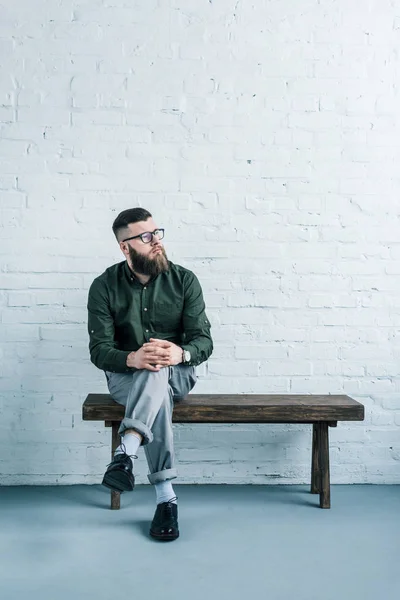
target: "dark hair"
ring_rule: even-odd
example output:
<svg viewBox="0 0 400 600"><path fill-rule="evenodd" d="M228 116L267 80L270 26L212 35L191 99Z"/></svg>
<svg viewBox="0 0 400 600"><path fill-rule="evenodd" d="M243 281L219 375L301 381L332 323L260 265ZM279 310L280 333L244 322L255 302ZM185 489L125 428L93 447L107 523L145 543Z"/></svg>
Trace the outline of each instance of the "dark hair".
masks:
<svg viewBox="0 0 400 600"><path fill-rule="evenodd" d="M114 234L118 241L118 236L121 230L126 229L130 223L135 223L141 221L145 221L152 216L150 212L143 208L134 208L125 210L118 215L114 221L112 227Z"/></svg>

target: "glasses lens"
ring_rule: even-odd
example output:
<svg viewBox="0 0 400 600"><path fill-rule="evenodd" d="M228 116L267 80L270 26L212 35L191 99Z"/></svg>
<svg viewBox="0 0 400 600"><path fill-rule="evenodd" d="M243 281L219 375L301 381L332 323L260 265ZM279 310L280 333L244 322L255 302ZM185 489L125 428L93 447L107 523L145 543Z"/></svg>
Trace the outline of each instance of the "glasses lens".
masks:
<svg viewBox="0 0 400 600"><path fill-rule="evenodd" d="M141 238L144 243L148 243L151 242L152 238L152 234L148 232L147 232L143 234L142 233Z"/></svg>
<svg viewBox="0 0 400 600"><path fill-rule="evenodd" d="M159 229L155 231L154 234L155 235L160 239L163 239L164 237L164 229Z"/></svg>

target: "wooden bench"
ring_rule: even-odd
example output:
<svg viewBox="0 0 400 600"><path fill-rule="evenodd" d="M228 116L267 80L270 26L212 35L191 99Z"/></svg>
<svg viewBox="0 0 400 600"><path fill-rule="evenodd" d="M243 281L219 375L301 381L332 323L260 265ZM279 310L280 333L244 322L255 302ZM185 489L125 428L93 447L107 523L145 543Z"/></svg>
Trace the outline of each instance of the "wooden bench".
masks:
<svg viewBox="0 0 400 600"><path fill-rule="evenodd" d="M343 395L198 395L192 394L174 404L173 423L304 423L313 425L311 471L311 493L320 495L320 508L330 508L330 484L328 428L337 426L337 421L362 421L364 417L364 406L350 397ZM109 394L89 394L83 404L83 420L96 421L104 421L106 427L112 427L112 456L119 443L118 427L124 416L124 407L112 400ZM120 493L111 491L111 509L120 509Z"/></svg>

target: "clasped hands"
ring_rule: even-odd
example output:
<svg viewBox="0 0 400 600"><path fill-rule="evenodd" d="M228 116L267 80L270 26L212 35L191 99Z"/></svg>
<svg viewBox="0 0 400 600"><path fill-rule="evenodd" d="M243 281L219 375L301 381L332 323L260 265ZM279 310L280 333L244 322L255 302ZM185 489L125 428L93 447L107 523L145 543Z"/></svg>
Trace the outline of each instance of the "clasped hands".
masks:
<svg viewBox="0 0 400 600"><path fill-rule="evenodd" d="M182 348L171 342L154 338L150 338L149 342L145 343L138 351L132 352L128 355L126 363L128 367L133 367L137 369L146 369L152 371L158 371L163 367L176 365L182 362Z"/></svg>

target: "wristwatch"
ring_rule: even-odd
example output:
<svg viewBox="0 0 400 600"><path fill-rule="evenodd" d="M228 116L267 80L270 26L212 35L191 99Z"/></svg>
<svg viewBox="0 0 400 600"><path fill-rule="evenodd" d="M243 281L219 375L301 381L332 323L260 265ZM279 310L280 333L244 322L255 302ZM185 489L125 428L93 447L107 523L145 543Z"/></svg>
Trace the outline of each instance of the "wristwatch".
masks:
<svg viewBox="0 0 400 600"><path fill-rule="evenodd" d="M191 353L187 350L183 350L182 359L183 364L187 364L190 363L191 359Z"/></svg>

